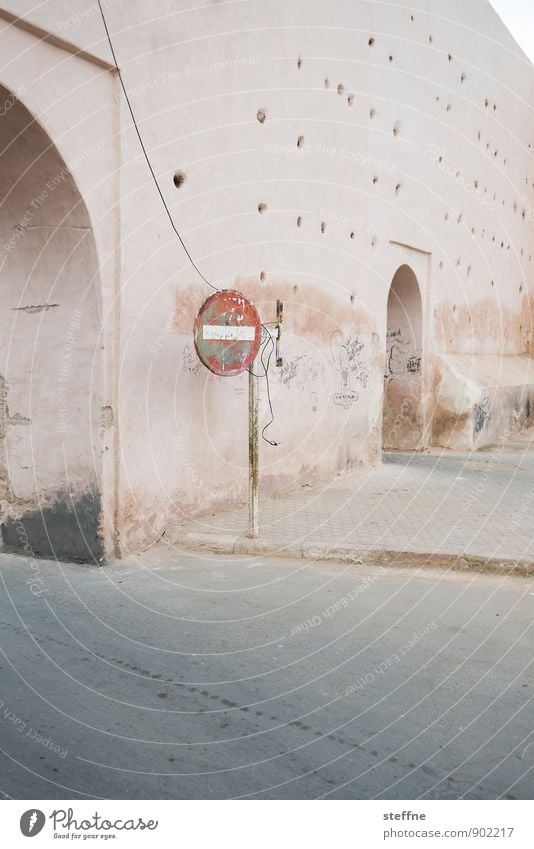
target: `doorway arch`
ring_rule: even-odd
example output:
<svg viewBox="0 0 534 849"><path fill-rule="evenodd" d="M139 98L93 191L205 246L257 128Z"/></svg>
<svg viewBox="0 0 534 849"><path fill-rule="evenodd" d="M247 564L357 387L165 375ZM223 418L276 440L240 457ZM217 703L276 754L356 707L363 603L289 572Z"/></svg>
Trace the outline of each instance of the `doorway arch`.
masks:
<svg viewBox="0 0 534 849"><path fill-rule="evenodd" d="M54 142L16 95L0 85L0 281L3 293L0 314L0 502L3 546L30 555L85 562L101 562L103 550L101 528L100 487L102 378L100 329L101 312L98 258L89 214L75 182Z"/></svg>
<svg viewBox="0 0 534 849"><path fill-rule="evenodd" d="M421 447L423 430L422 389L423 355L423 309L420 288L415 274L409 265L401 265L393 277L387 300L386 353L384 379L383 418L383 450L416 450Z"/></svg>

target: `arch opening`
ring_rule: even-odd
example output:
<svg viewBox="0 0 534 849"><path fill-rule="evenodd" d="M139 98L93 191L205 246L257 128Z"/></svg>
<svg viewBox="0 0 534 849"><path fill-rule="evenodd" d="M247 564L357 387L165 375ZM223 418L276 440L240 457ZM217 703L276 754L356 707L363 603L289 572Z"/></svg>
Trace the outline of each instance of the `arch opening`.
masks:
<svg viewBox="0 0 534 849"><path fill-rule="evenodd" d="M416 276L408 265L403 265L395 272L389 292L387 304L386 356L384 374L383 425L382 442L384 450L397 450L412 451L421 448L423 429L422 393L422 369L423 365L422 336L423 319L421 294Z"/></svg>
<svg viewBox="0 0 534 849"><path fill-rule="evenodd" d="M18 98L0 85L0 224L0 279L3 299L0 311L0 505L3 547L33 556L88 562L101 562L103 553L100 500L100 487L102 370L101 366L99 265L89 214L73 178L53 141Z"/></svg>

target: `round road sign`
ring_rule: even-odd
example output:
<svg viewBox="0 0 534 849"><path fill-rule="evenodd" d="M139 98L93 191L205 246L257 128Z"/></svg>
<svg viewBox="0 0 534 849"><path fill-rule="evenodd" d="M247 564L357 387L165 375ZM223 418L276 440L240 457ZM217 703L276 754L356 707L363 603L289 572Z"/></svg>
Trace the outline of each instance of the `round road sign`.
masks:
<svg viewBox="0 0 534 849"><path fill-rule="evenodd" d="M252 364L259 350L261 339L261 322L255 306L237 290L221 290L208 297L201 307L194 323L194 341L197 354L204 365L215 374L223 376L233 376L247 370Z"/></svg>

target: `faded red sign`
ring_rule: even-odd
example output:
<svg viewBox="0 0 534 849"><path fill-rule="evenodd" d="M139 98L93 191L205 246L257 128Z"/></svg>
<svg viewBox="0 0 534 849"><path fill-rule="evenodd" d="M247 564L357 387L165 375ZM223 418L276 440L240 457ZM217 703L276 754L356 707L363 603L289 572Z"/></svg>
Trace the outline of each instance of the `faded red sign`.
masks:
<svg viewBox="0 0 534 849"><path fill-rule="evenodd" d="M255 306L237 290L221 290L208 297L201 307L194 323L194 341L197 354L204 365L215 374L223 376L237 375L250 367L258 352L261 340L261 322Z"/></svg>

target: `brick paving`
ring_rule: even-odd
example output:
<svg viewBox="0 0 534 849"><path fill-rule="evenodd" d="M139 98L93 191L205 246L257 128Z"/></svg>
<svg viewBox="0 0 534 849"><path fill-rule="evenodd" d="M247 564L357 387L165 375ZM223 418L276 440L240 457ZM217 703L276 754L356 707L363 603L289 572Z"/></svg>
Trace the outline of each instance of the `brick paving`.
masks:
<svg viewBox="0 0 534 849"><path fill-rule="evenodd" d="M305 544L331 548L351 547L372 552L387 551L440 555L467 555L471 557L534 561L534 434L529 430L504 447L469 453L460 453L435 450L425 453L387 453L380 468L338 477L330 483L260 499L260 541L278 549ZM200 518L173 529L167 540L178 546L193 535L208 548L222 539L247 539L247 509L239 508Z"/></svg>

